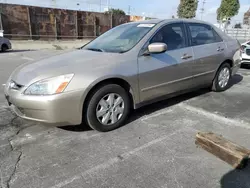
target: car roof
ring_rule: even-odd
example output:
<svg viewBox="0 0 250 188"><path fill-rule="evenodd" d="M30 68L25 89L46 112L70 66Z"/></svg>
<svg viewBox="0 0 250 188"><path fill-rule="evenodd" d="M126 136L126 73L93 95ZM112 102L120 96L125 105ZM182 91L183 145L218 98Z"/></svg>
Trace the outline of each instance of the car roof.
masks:
<svg viewBox="0 0 250 188"><path fill-rule="evenodd" d="M177 21L175 22L183 22L187 23L191 22L192 23L201 23L210 24L208 23L200 20L192 19L151 19L149 20L138 21L135 23L150 24L157 24L162 22L164 23L173 22ZM134 23L136 22L131 22Z"/></svg>
<svg viewBox="0 0 250 188"><path fill-rule="evenodd" d="M192 23L197 23L209 25L215 29L215 26L212 24L211 23L200 20L192 19L181 19L176 18L172 19L154 19L146 20L131 22L125 24L162 24L173 23L177 22ZM224 35L224 33L220 32L221 35Z"/></svg>

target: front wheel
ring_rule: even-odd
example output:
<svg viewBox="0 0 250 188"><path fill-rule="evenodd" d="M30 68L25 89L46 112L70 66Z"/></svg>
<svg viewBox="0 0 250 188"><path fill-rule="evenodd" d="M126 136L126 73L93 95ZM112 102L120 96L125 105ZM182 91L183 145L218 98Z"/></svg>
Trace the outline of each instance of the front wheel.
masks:
<svg viewBox="0 0 250 188"><path fill-rule="evenodd" d="M231 74L232 74L230 65L227 63L226 63L222 65L219 69L213 82L212 90L217 92L221 92L227 90L229 86L231 78Z"/></svg>
<svg viewBox="0 0 250 188"><path fill-rule="evenodd" d="M4 43L1 47L1 51L4 52L8 50L8 46L5 44Z"/></svg>
<svg viewBox="0 0 250 188"><path fill-rule="evenodd" d="M130 107L130 100L128 94L125 89L124 90L121 86L114 84L109 84L102 87L101 87L94 91L87 104L87 107L86 114L84 114L86 122L87 122L90 127L96 130L101 132L105 132L113 130L123 125L127 118L129 113Z"/></svg>

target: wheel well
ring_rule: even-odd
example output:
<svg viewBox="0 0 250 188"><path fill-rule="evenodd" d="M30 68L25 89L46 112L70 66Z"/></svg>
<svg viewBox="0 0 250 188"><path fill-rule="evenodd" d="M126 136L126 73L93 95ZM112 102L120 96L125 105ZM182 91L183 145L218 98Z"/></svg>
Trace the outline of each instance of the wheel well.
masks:
<svg viewBox="0 0 250 188"><path fill-rule="evenodd" d="M4 43L3 42L2 47L7 47L8 49L8 45Z"/></svg>
<svg viewBox="0 0 250 188"><path fill-rule="evenodd" d="M220 65L215 73L213 81L215 79L217 74L219 70L223 64L228 63L232 69L233 65L233 61L229 59L226 60L220 64Z"/></svg>
<svg viewBox="0 0 250 188"><path fill-rule="evenodd" d="M5 48L8 49L8 45L4 43L3 43L1 47L2 50L3 47L7 47Z"/></svg>
<svg viewBox="0 0 250 188"><path fill-rule="evenodd" d="M225 63L229 63L229 64L232 69L233 65L233 61L229 59L225 60L221 65L223 65Z"/></svg>
<svg viewBox="0 0 250 188"><path fill-rule="evenodd" d="M98 83L93 87L91 89L88 93L85 99L83 106L83 113L85 109L86 111L86 106L92 94L97 90L103 86L109 84L116 84L120 86L127 91L128 94L130 99L131 105L133 108L134 102L133 97L131 92L130 91L131 87L129 83L122 79L118 78L110 78L112 79L107 79L102 81Z"/></svg>

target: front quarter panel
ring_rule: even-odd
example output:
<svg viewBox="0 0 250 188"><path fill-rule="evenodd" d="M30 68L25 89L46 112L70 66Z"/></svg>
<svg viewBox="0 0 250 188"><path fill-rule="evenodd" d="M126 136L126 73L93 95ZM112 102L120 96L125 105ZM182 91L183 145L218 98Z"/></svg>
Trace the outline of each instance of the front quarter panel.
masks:
<svg viewBox="0 0 250 188"><path fill-rule="evenodd" d="M133 97L135 104L139 103L138 86L138 80L137 76L138 72L137 63L137 55L136 57L133 53L127 52L129 53L123 54L117 58L114 59L114 62L108 62L110 63L104 62L104 63L102 67L93 68L91 71L84 70L84 67L78 69L75 74L74 77L71 82L68 86L65 91L66 92L77 90L81 90L82 92L82 98L81 103L84 104L86 96L87 96L91 89L92 89L99 83L106 80L110 79L114 79L116 78L121 79L127 82L131 87L131 93ZM103 60L99 59L101 60L99 61L105 61Z"/></svg>
<svg viewBox="0 0 250 188"><path fill-rule="evenodd" d="M234 64L233 63L233 67L238 66L240 66L239 65L241 61L240 46L239 42L235 39L232 38L225 33L217 27L213 26L213 27L216 31L223 39L224 42L226 46L226 49L224 53L225 55L225 60L232 60Z"/></svg>
<svg viewBox="0 0 250 188"><path fill-rule="evenodd" d="M238 46L237 42L233 40L230 40L226 42L225 43L227 47L227 49L225 53L226 58L229 59L233 60L233 57L238 50L239 52L240 46Z"/></svg>

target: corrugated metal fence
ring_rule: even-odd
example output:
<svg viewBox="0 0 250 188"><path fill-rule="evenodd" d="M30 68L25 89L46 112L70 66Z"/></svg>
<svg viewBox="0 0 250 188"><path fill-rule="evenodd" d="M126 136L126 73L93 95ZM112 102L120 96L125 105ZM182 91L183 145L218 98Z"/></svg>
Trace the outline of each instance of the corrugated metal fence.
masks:
<svg viewBox="0 0 250 188"><path fill-rule="evenodd" d="M0 3L0 30L3 29L4 31L4 36L5 36L11 39L28 39L39 40L43 39L45 40L52 39L50 40L61 39L72 39L93 38L100 35L105 32L111 28L121 24L126 23L131 21L143 19L142 17L134 16L120 15L116 15L94 12L78 11L72 10L58 9L48 8L29 6L6 4Z"/></svg>
<svg viewBox="0 0 250 188"><path fill-rule="evenodd" d="M227 29L225 32L230 36L238 40L242 43L248 40L250 40L250 29Z"/></svg>

